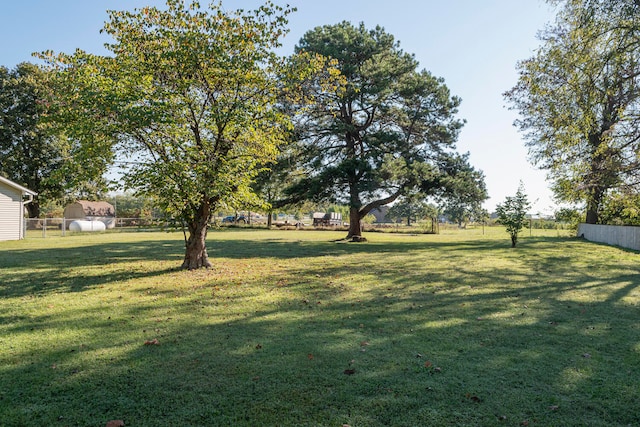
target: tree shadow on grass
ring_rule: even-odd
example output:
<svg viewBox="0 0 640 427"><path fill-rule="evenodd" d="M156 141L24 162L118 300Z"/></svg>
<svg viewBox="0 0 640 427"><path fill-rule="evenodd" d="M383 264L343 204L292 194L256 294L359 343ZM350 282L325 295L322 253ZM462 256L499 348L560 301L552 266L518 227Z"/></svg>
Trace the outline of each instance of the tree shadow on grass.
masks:
<svg viewBox="0 0 640 427"><path fill-rule="evenodd" d="M28 295L42 295L54 292L79 292L97 286L132 279L162 275L179 267L181 258L184 254L182 242L173 240L156 240L148 241L143 240L130 243L102 243L72 247L37 249L17 249L0 253L0 297L18 297ZM156 261L162 265L154 270L136 270L135 262Z"/></svg>
<svg viewBox="0 0 640 427"><path fill-rule="evenodd" d="M0 296L12 297L30 295L38 295L62 291L78 292L96 286L132 279L157 276L178 269L184 253L183 242L178 240L142 240L135 242L101 243L68 248L24 249L14 249L9 252L0 253ZM207 241L208 253L215 267L228 259L266 260L275 259L318 259L357 254L376 256L383 254L402 254L429 251L446 251L450 253L479 252L503 249L507 247L502 241L484 240L451 242L419 241L352 243L337 243L329 241L298 241L266 240L257 241L244 239L222 240L213 238ZM160 269L142 271L130 266L137 261L157 261L163 265ZM105 265L105 273L93 271L87 275L87 270ZM540 241L562 241L562 239L531 239L530 243ZM119 264L127 267L119 268Z"/></svg>
<svg viewBox="0 0 640 427"><path fill-rule="evenodd" d="M160 275L179 267L184 253L183 241L177 240L141 240L136 242L101 243L72 247L37 249L15 249L0 253L0 296L12 297L33 294L42 294L66 290L76 292L98 285L136 278ZM370 254L374 256L383 253L403 253L426 250L488 250L500 247L500 243L488 241L445 243L420 241L414 242L373 242L361 244L309 241L293 241L271 240L257 241L244 239L220 240L215 238L215 233L211 233L212 238L207 241L209 255L215 265L223 263L225 259L267 259L318 258L326 256L339 256L353 254ZM157 261L164 265L161 269L150 271L137 271L131 268L119 271L117 265L129 265L137 261ZM103 273L82 274L89 267L93 268L102 266L109 267L109 271Z"/></svg>
<svg viewBox="0 0 640 427"><path fill-rule="evenodd" d="M503 247L501 243L494 240L482 240L470 242L444 242L430 241L400 242L388 241L359 243L324 241L281 241L277 240L258 242L246 239L222 240L211 239L207 241L207 246L210 257L214 260L220 258L239 258L243 259L262 258L290 259L295 258L310 258L326 256L337 256L355 254L406 253L410 251L452 249L463 251L470 251L495 249Z"/></svg>
<svg viewBox="0 0 640 427"><path fill-rule="evenodd" d="M35 345L33 352L10 355L0 378L6 386L0 393L0 417L24 424L104 425L109 419L124 419L127 425L357 425L362 426L469 425L637 425L640 421L637 403L640 399L640 330L637 326L637 306L622 302L640 286L639 276L615 254L604 260L594 257L610 274L603 276L576 267L570 244L550 252L551 241L535 240L524 250L510 251L493 242L389 244L388 250L372 244L346 246L293 244L303 255L281 254L288 243L255 243L244 253L246 242L220 242L220 248L234 257L254 259L323 257L343 250L344 262L340 265L290 266L283 283L281 275L259 279L272 285L266 291L276 294L262 306L241 304L260 295L253 282L222 290L207 282L180 302L168 296L154 302L129 303L116 318L107 318L108 311L78 309L48 320L51 331L73 324L84 329L82 342L65 341L48 348ZM497 261L493 267L472 269L463 253L476 250ZM346 279L366 274L380 278L364 285ZM387 256L401 255L401 265L383 265ZM372 254L372 262L363 262L359 254ZM143 343L157 337L159 345Z"/></svg>
<svg viewBox="0 0 640 427"><path fill-rule="evenodd" d="M59 419L70 424L103 425L108 419L123 419L130 425L151 426L161 423L181 425L340 425L499 425L503 417L515 426L525 421L541 425L635 425L640 417L634 409L640 383L634 373L639 364L631 360L640 337L637 331L622 335L614 331L586 329L595 316L581 316L577 310L560 325L551 325L546 320L559 318L551 306L548 318L528 322L488 317L484 307L502 303L503 296L486 295L482 304L453 314L451 308L470 304L467 296L441 298L420 309L393 303L387 305L376 295L357 304L334 299L319 306L284 300L279 308L216 316L213 300L195 310L208 321L178 321L158 334L159 345L144 345L142 333L136 338L114 335L114 346L124 346L124 353L98 364L88 364L81 355L99 354L107 350L90 341L82 348L62 345L55 349L45 349L29 363L7 368L3 374L10 385L2 392L7 416L32 422ZM19 383L39 386L36 396L20 395ZM596 318L614 307L605 302L592 308ZM618 307L618 315L627 323L635 310ZM147 316L148 307L139 307L127 314L137 317ZM625 356L621 361L606 353L613 346L623 347L616 354ZM106 324L92 333L110 333ZM194 311L193 306L182 306L177 311ZM40 361L55 360L55 367Z"/></svg>

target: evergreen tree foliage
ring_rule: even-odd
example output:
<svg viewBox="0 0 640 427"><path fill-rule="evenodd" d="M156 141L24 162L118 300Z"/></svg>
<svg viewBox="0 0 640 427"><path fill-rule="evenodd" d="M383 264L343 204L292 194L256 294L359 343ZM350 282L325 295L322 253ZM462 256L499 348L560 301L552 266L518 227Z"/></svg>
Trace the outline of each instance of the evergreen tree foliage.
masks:
<svg viewBox="0 0 640 427"><path fill-rule="evenodd" d="M372 210L390 203L402 196L418 190L430 196L445 190L447 175L452 175L468 159L455 153L455 141L464 122L455 116L461 99L451 95L443 80L435 77L425 70L419 70L415 57L402 51L392 36L379 27L368 29L362 24L355 26L347 22L313 28L303 36L295 52L322 56L332 60L344 80L341 86L328 90L312 81L304 87L315 100L315 104L297 110L295 135L300 148L300 167L306 175L288 188L289 199L330 200L348 205L350 226L347 239L361 240L360 220Z"/></svg>

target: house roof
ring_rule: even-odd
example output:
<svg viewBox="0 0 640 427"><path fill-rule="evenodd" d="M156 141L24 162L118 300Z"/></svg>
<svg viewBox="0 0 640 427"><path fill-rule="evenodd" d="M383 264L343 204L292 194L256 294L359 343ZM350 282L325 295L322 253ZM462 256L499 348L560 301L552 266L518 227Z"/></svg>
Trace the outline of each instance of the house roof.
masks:
<svg viewBox="0 0 640 427"><path fill-rule="evenodd" d="M24 194L33 196L37 195L37 193L22 186L12 181L1 176L0 177L0 183L3 183L9 186L19 190Z"/></svg>

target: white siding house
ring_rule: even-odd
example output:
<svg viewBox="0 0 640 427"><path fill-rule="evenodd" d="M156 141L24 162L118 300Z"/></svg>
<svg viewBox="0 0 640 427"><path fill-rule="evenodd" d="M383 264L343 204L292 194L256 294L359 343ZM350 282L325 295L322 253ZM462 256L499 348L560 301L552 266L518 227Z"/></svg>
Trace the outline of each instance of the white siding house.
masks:
<svg viewBox="0 0 640 427"><path fill-rule="evenodd" d="M16 240L24 238L25 223L24 214L24 205L32 200L36 193L5 178L0 175L0 241L7 240Z"/></svg>

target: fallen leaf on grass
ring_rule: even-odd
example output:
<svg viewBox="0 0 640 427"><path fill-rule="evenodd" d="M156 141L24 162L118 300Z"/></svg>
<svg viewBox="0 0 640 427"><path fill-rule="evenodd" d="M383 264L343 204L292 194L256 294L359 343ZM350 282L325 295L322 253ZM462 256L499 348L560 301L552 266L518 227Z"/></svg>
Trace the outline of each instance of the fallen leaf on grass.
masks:
<svg viewBox="0 0 640 427"><path fill-rule="evenodd" d="M442 368L439 367L434 365L431 361L428 360L424 362L424 366L430 374L438 373L442 372ZM469 398L469 394L468 394L465 396Z"/></svg>
<svg viewBox="0 0 640 427"><path fill-rule="evenodd" d="M360 344L360 346L368 346L369 344L370 343L366 341L362 341Z"/></svg>
<svg viewBox="0 0 640 427"><path fill-rule="evenodd" d="M125 426L125 425L124 421L120 420L114 420L107 422L105 427L121 427Z"/></svg>
<svg viewBox="0 0 640 427"><path fill-rule="evenodd" d="M314 355L310 353L307 355L307 357L309 360L313 360L314 359Z"/></svg>
<svg viewBox="0 0 640 427"><path fill-rule="evenodd" d="M584 353L582 356L582 357L587 358L591 358L591 355L588 353Z"/></svg>
<svg viewBox="0 0 640 427"><path fill-rule="evenodd" d="M154 339L152 340L146 340L144 343L145 346L154 345L160 345L158 339Z"/></svg>
<svg viewBox="0 0 640 427"><path fill-rule="evenodd" d="M553 405L549 406L549 408L551 411L555 411L559 409L559 406L557 405Z"/></svg>
<svg viewBox="0 0 640 427"><path fill-rule="evenodd" d="M262 349L262 345L260 344L258 344L254 347L257 349Z"/></svg>
<svg viewBox="0 0 640 427"><path fill-rule="evenodd" d="M471 393L466 393L465 396L468 399L476 403L480 403L482 400L481 398L475 395L469 394Z"/></svg>

